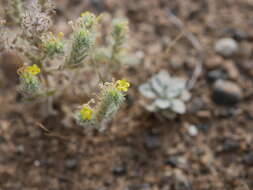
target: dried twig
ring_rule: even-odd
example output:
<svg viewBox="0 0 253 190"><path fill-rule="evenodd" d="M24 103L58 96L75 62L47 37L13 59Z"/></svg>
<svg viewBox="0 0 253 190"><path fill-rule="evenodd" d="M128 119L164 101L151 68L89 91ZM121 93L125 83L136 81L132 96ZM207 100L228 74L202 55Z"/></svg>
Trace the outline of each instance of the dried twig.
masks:
<svg viewBox="0 0 253 190"><path fill-rule="evenodd" d="M198 39L190 32L187 29L181 20L174 14L169 10L168 11L168 16L171 22L182 32L183 36L184 36L189 40L193 47L197 50L199 59L193 72L192 76L189 80L187 86L188 89L192 89L201 73L203 64L204 57L204 53L201 45Z"/></svg>

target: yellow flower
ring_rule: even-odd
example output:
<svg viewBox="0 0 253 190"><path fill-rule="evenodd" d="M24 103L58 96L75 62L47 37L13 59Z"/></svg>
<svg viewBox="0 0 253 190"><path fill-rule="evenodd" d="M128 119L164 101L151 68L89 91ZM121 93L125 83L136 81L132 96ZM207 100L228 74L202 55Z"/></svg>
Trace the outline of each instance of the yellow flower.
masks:
<svg viewBox="0 0 253 190"><path fill-rule="evenodd" d="M84 17L92 15L89 11L88 11L81 13L81 17Z"/></svg>
<svg viewBox="0 0 253 190"><path fill-rule="evenodd" d="M116 81L116 88L120 91L127 92L129 87L130 87L130 84L125 80L124 79Z"/></svg>
<svg viewBox="0 0 253 190"><path fill-rule="evenodd" d="M60 39L64 37L64 33L63 32L59 32L58 35L58 36Z"/></svg>
<svg viewBox="0 0 253 190"><path fill-rule="evenodd" d="M84 120L91 120L93 112L93 110L89 107L87 106L83 106L81 110L80 109L81 118Z"/></svg>
<svg viewBox="0 0 253 190"><path fill-rule="evenodd" d="M31 65L33 66L28 66L25 71L30 74L35 76L36 75L39 73L40 73L40 68L35 64Z"/></svg>

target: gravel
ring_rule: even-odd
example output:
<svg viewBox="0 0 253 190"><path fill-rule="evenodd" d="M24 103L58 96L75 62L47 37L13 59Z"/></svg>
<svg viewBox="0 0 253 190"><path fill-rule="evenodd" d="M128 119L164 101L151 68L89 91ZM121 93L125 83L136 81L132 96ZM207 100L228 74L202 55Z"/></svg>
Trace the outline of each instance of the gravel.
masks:
<svg viewBox="0 0 253 190"><path fill-rule="evenodd" d="M230 38L224 38L220 39L215 43L214 48L217 53L225 57L230 57L237 53L239 48L237 43L234 39Z"/></svg>

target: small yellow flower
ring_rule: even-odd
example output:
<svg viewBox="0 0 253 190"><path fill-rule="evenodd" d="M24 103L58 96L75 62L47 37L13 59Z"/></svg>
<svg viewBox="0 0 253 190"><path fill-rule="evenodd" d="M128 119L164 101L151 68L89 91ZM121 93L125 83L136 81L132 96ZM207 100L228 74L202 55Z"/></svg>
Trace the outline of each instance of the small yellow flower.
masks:
<svg viewBox="0 0 253 190"><path fill-rule="evenodd" d="M91 120L92 119L93 111L90 107L86 106L83 106L81 110L80 109L81 118L84 120Z"/></svg>
<svg viewBox="0 0 253 190"><path fill-rule="evenodd" d="M31 65L33 66L28 66L25 71L30 74L35 76L36 75L40 73L40 68L35 64Z"/></svg>
<svg viewBox="0 0 253 190"><path fill-rule="evenodd" d="M81 17L84 17L90 15L92 14L88 11L81 13Z"/></svg>
<svg viewBox="0 0 253 190"><path fill-rule="evenodd" d="M59 32L58 35L58 36L60 39L64 37L64 33L63 32Z"/></svg>
<svg viewBox="0 0 253 190"><path fill-rule="evenodd" d="M120 91L127 92L129 87L130 87L130 84L125 80L124 79L116 81L116 88Z"/></svg>

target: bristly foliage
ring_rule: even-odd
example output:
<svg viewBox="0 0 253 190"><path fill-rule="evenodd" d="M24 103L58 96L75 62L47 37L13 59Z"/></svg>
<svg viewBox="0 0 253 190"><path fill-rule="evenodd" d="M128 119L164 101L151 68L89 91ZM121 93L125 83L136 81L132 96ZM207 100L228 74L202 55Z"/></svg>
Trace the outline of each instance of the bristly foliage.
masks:
<svg viewBox="0 0 253 190"><path fill-rule="evenodd" d="M10 0L9 3L9 5L8 14L13 21L17 24L20 25L22 20L22 16L24 9L22 0Z"/></svg>
<svg viewBox="0 0 253 190"><path fill-rule="evenodd" d="M74 32L72 41L72 45L71 49L70 54L67 58L65 64L67 66L73 67L81 65L86 57L90 54L90 50L91 50L95 43L96 32L95 31L98 19L94 14L87 12L81 15L75 22L71 22L72 27Z"/></svg>
<svg viewBox="0 0 253 190"><path fill-rule="evenodd" d="M11 16L16 19L15 23L17 32L12 31L13 36L10 41L12 45L10 49L22 55L23 61L18 72L20 80L20 90L25 100L29 101L39 99L43 101L47 101L48 110L52 110L52 100L58 100L66 107L67 102L61 101L60 97L87 96L95 87L98 82L103 84L99 93L96 105L93 107L86 103L76 115L78 123L84 125L90 125L95 126L100 129L101 123L110 119L117 111L120 105L123 103L125 94L130 84L124 80L114 81L110 83L104 82L113 78L113 72L106 72L115 69L110 66L117 63L117 69L120 69L122 56L125 51L124 46L128 29L128 22L125 20L115 20L112 24L111 42L108 47L110 54L107 60L107 64L103 64L95 58L98 42L97 38L100 31L98 26L101 17L89 12L85 12L77 19L70 22L73 31L69 38L64 37L64 33L60 31L57 35L50 31L52 26L51 14L54 8L50 0L34 0L24 8L22 0L11 0L12 6ZM8 39L4 34L10 35L4 31L9 31L7 27L0 23L1 42ZM106 74L106 81L102 76L100 71ZM86 77L87 73L94 73L94 76ZM47 111L46 115L54 113Z"/></svg>
<svg viewBox="0 0 253 190"><path fill-rule="evenodd" d="M114 81L109 83L108 82L100 85L101 89L101 90L98 96L98 103L94 106L93 110L89 105L89 103L85 104L83 108L78 112L76 113L76 117L79 124L84 125L82 126L94 127L102 131L106 128L103 124L107 121L110 120L113 115L117 112L121 104L124 102L125 98L125 92L127 92L130 85L128 82L123 79L123 80ZM84 107L85 109L88 105L89 111L87 112L82 112ZM87 118L87 114L89 114L88 116L90 116L88 120ZM94 100L91 102L95 102ZM90 115L92 112L92 116Z"/></svg>

